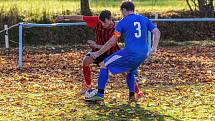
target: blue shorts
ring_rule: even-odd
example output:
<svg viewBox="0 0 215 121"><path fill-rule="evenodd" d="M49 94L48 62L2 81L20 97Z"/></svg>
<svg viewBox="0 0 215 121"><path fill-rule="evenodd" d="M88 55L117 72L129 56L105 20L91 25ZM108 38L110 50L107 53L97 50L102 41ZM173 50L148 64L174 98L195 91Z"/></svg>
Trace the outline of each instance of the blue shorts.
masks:
<svg viewBox="0 0 215 121"><path fill-rule="evenodd" d="M141 55L133 53L123 49L124 50L120 50L111 55L104 60L105 64L105 65L112 74L116 74L125 72L136 73L137 73L137 68L138 70L139 65L143 63L147 56L147 53L143 55L142 53Z"/></svg>

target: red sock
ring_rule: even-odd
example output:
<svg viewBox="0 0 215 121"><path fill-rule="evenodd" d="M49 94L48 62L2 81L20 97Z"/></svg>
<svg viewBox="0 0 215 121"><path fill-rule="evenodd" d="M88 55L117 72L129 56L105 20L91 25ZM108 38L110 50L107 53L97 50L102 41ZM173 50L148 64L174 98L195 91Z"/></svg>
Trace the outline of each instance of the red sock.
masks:
<svg viewBox="0 0 215 121"><path fill-rule="evenodd" d="M138 85L135 81L135 93L139 93L139 90Z"/></svg>
<svg viewBox="0 0 215 121"><path fill-rule="evenodd" d="M88 66L83 66L83 73L85 81L87 85L91 85L91 74L90 67Z"/></svg>

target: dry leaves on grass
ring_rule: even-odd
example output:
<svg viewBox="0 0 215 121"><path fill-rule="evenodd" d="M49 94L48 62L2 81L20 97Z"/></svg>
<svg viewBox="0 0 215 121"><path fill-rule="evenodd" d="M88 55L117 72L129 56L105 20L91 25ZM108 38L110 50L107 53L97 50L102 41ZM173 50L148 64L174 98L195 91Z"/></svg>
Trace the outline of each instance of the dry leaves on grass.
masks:
<svg viewBox="0 0 215 121"><path fill-rule="evenodd" d="M215 82L215 51L214 47L207 47L194 46L190 47L160 48L156 56L153 56L151 61L146 61L144 65L139 68L138 80L144 80L144 91L140 85L140 89L144 92L144 97L139 101L143 104L135 109L121 103L127 99L127 86L122 75L111 76L107 85L105 105L106 104L110 105L103 110L97 109L101 107L93 106L92 110L87 108L83 102L83 98L76 95L81 86L80 82L83 82L82 71L82 59L87 52L86 49L63 51L55 52L51 50L31 52L31 50L24 52L23 61L24 66L23 70L18 70L16 69L18 57L16 54L12 53L0 55L0 90L1 94L0 99L1 108L0 113L4 119L13 120L20 116L20 120L35 120L39 119L50 120L65 120L86 119L91 119L91 114L99 114L95 118L101 119L105 117L105 119L129 119L133 118L145 120L140 116L144 115L148 119L162 119L163 116L157 111L151 112L142 108L142 105L153 111L154 109L167 112L164 113L183 118L182 115L177 112L185 111L189 112L191 118L195 118L195 113L205 113L205 115L210 117L212 113L210 109L208 114L206 110L209 103L210 107L214 99L212 96L206 94L214 93L213 86L210 86L198 88L195 87L191 88L173 86L180 84L187 84L203 82ZM99 69L96 65L92 65L92 75L93 81L96 85ZM194 107L200 107L205 110L198 110ZM161 83L165 87L160 87L157 83ZM152 84L156 84L151 87L149 86Z"/></svg>
<svg viewBox="0 0 215 121"><path fill-rule="evenodd" d="M0 79L0 83L2 86L1 90L29 90L27 91L36 90L50 90L62 88L66 88L70 89L75 87L74 84L79 83L83 81L82 72L82 59L88 50L83 49L79 50L72 50L65 52L60 51L59 53L54 52L50 51L40 52L25 52L23 58L24 70L16 70L17 62L17 55L11 53L8 55L1 55L0 58ZM153 56L151 61L146 60L144 64L139 68L139 80L144 79L145 84L151 84L155 83L170 84L191 83L206 82L215 82L215 47L210 47L192 46L190 47L182 47L160 48L157 54L157 56ZM110 82L117 83L123 83L124 77L120 75L110 77ZM96 81L98 76L99 68L94 64L92 68L93 74L92 78ZM119 81L112 81L117 80Z"/></svg>

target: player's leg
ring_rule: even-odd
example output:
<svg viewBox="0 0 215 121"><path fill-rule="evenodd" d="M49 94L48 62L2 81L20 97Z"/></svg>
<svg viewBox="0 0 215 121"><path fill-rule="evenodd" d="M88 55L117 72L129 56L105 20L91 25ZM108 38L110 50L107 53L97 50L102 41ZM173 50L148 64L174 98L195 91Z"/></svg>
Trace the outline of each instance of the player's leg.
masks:
<svg viewBox="0 0 215 121"><path fill-rule="evenodd" d="M108 72L109 70L112 74L116 74L124 72L128 72L129 68L126 69L122 68L121 70L120 66L125 65L126 65L126 63L122 63L122 62L126 62L125 60L121 60L119 59L123 58L123 54L127 53L121 50L113 54L107 58L106 58L104 62L101 63L100 76L99 74L98 85L98 94L88 99L85 100L91 101L95 101L102 100L104 96L104 91L106 83L108 79ZM110 69L108 68L107 67L107 66L111 68ZM111 66L111 67L109 66L110 64ZM113 63L115 64L112 64ZM123 64L120 64L121 63Z"/></svg>
<svg viewBox="0 0 215 121"><path fill-rule="evenodd" d="M98 83L98 93L101 93L96 95L91 98L87 99L90 101L94 101L103 99L103 93L106 83L108 79L108 71L109 71L113 74L117 74L126 72L126 73L131 71L129 70L133 70L136 69L144 58L145 57L135 57L134 54L125 50L122 50L118 51L107 58L105 60L103 64L103 67L101 68ZM133 85L133 90L131 87L131 92L134 92L134 83L130 85ZM105 67L107 68L104 68Z"/></svg>
<svg viewBox="0 0 215 121"><path fill-rule="evenodd" d="M135 80L135 92L138 98L140 98L144 95L143 94L139 89L138 83L136 79ZM133 72L135 77L139 76L138 75L138 69L135 69Z"/></svg>
<svg viewBox="0 0 215 121"><path fill-rule="evenodd" d="M135 77L135 94L136 92L135 96L136 94L138 98L141 98L143 95L143 93L139 90L139 86L137 81ZM126 77L126 74L123 73L123 76ZM135 76L136 78L136 73ZM127 83L127 78L126 81Z"/></svg>
<svg viewBox="0 0 215 121"><path fill-rule="evenodd" d="M89 98L85 100L92 101L99 101L104 99L104 91L108 78L108 70L105 66L104 62L102 62L101 65L100 72L98 80L98 90L97 95L94 96L90 98Z"/></svg>
<svg viewBox="0 0 215 121"><path fill-rule="evenodd" d="M112 55L106 59L105 60L105 64L108 69L112 74L116 74L125 72L129 73L127 72L131 73L127 75L126 78L129 87L129 91L131 96L134 95L132 92L135 92L135 81L134 83L135 77L135 69L137 74L137 69L140 64L145 60L146 56L136 56L134 53L126 51L127 50L121 50L116 53ZM137 85L136 86L136 92L139 93L141 93L140 92ZM132 70L134 71L131 71Z"/></svg>
<svg viewBox="0 0 215 121"><path fill-rule="evenodd" d="M137 94L137 98L141 98L143 95L142 91L139 90L139 87L137 81L135 81L135 93Z"/></svg>
<svg viewBox="0 0 215 121"><path fill-rule="evenodd" d="M130 73L127 73L126 77L127 83L129 90L129 100L131 101L135 101L135 78L134 74L129 72Z"/></svg>
<svg viewBox="0 0 215 121"><path fill-rule="evenodd" d="M91 78L91 73L89 65L90 67L90 63L91 64L93 63L98 65L98 67L100 63L104 61L103 60L109 56L107 53L105 53L99 56L98 58L94 59L91 57L90 56L89 52L84 58L83 61L83 72L86 84L85 82L83 85L83 91L80 91L83 93L87 90L91 88L92 87Z"/></svg>
<svg viewBox="0 0 215 121"><path fill-rule="evenodd" d="M83 68L82 69L85 82L82 84L83 87L80 93L82 93L82 94L87 90L91 88L92 88L91 76L91 72L90 65L91 64L94 62L93 58L87 55L83 58L82 66Z"/></svg>

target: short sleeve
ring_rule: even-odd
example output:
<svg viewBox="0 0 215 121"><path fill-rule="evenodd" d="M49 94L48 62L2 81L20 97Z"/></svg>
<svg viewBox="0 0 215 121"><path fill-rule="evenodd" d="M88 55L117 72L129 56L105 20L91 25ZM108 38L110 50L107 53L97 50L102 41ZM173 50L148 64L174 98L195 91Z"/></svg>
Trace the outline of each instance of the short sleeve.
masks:
<svg viewBox="0 0 215 121"><path fill-rule="evenodd" d="M97 25L99 21L99 17L97 16L83 16L83 20L86 22L88 27L92 27L93 28L97 26L95 25Z"/></svg>
<svg viewBox="0 0 215 121"><path fill-rule="evenodd" d="M121 21L116 25L115 30L116 32L121 33L122 33L123 28L122 27L122 22Z"/></svg>
<svg viewBox="0 0 215 121"><path fill-rule="evenodd" d="M148 19L147 20L147 27L149 31L151 31L155 28L157 27L152 23L152 21Z"/></svg>

